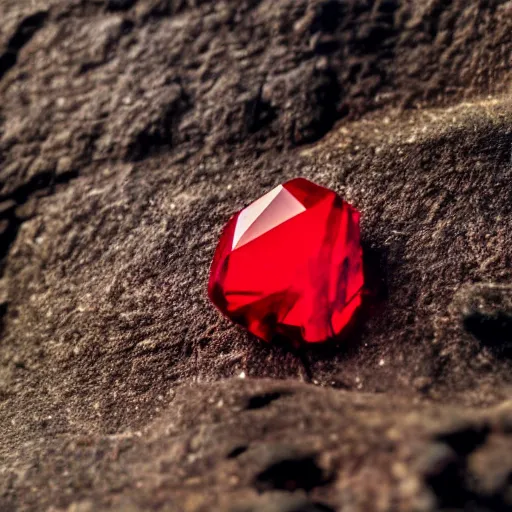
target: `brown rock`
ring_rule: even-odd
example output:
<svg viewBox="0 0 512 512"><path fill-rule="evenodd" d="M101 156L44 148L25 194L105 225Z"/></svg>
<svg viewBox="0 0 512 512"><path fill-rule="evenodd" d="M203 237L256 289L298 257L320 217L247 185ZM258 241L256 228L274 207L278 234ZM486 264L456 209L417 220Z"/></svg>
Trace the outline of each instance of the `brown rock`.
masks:
<svg viewBox="0 0 512 512"><path fill-rule="evenodd" d="M512 106L509 91L512 26L508 2L379 0L375 2L302 0L84 2L58 0L3 1L0 9L0 203L18 205L1 240L0 437L0 510L118 510L320 512L343 510L421 511L474 509L502 511L512 507L510 481L512 445L510 331L512 267ZM280 182L301 175L335 189L361 211L368 293L358 325L338 343L297 352L259 342L218 316L205 297L208 268L220 229L233 212Z"/></svg>

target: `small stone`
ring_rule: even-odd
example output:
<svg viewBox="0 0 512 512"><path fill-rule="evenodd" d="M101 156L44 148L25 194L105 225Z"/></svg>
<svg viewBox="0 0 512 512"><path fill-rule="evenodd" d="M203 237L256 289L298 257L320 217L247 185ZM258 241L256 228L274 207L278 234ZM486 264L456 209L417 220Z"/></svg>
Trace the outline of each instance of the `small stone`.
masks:
<svg viewBox="0 0 512 512"><path fill-rule="evenodd" d="M34 216L36 212L37 208L37 197L31 197L30 199L16 208L15 213L16 217L21 220L26 220Z"/></svg>
<svg viewBox="0 0 512 512"><path fill-rule="evenodd" d="M352 319L361 302L361 293L364 281L360 240L359 213L334 192L299 177L277 187L232 217L221 236L211 267L208 294L213 303L222 313L260 338L269 341L277 334L288 338L309 343L324 341L341 333Z"/></svg>
<svg viewBox="0 0 512 512"><path fill-rule="evenodd" d="M59 175L65 174L71 171L72 171L72 165L73 167L72 159L68 157L62 157L58 160L56 170L56 174Z"/></svg>

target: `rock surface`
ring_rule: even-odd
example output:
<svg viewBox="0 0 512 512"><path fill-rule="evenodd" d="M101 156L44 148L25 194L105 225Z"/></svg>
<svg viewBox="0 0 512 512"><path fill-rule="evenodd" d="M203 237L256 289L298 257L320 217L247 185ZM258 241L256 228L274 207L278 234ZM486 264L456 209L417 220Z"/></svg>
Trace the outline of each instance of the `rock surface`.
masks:
<svg viewBox="0 0 512 512"><path fill-rule="evenodd" d="M504 0L372 0L254 0L217 2L174 0L3 0L0 13L0 510L130 510L262 512L509 510L512 505L512 2ZM296 351L261 343L219 317L204 296L208 269L219 231L232 213L280 182L301 175L338 191L361 211L368 286L366 302L355 330L337 344Z"/></svg>

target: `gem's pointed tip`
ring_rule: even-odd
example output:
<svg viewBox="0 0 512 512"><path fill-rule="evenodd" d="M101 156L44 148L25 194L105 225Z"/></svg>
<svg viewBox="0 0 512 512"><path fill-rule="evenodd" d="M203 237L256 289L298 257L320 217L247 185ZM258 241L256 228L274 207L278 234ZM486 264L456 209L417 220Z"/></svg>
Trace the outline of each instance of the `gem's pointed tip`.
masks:
<svg viewBox="0 0 512 512"><path fill-rule="evenodd" d="M264 197L266 199L264 203L258 204L256 210L251 210L255 203L244 210L241 214L238 223L243 225L240 229L241 235L237 240L233 239L233 248L239 248L295 216L307 210L293 195L280 185L274 189ZM266 206L260 211L262 204ZM247 214L242 218L242 216L247 210ZM255 213L259 212L255 217Z"/></svg>
<svg viewBox="0 0 512 512"><path fill-rule="evenodd" d="M232 243L232 249L235 249L238 245L242 237L258 217L268 206L279 193L283 185L279 185L263 196L239 212Z"/></svg>

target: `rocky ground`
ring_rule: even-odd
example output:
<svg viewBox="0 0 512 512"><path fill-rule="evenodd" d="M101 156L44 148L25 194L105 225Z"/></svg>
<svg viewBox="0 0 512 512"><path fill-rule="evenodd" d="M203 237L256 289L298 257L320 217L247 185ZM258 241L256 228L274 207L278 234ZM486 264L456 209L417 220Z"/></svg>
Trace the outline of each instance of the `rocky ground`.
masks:
<svg viewBox="0 0 512 512"><path fill-rule="evenodd" d="M505 0L1 0L0 13L0 511L168 511L172 512L503 511L512 509L512 4ZM262 343L220 317L205 296L209 265L221 228L232 213L282 181L300 175L336 190L360 210L368 287L356 330L337 344L295 351Z"/></svg>

